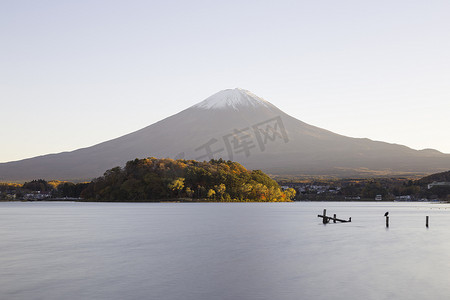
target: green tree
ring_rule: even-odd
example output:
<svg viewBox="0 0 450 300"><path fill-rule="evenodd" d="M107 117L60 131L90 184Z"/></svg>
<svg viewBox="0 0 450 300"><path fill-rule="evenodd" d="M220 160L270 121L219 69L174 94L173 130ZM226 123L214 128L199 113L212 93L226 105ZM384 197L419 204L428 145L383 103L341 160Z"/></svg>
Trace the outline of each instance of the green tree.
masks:
<svg viewBox="0 0 450 300"><path fill-rule="evenodd" d="M22 187L24 189L32 191L49 192L55 189L54 188L54 187L47 182L48 181L41 179L37 179L39 180L33 180L30 182L25 182Z"/></svg>
<svg viewBox="0 0 450 300"><path fill-rule="evenodd" d="M375 198L377 194L378 195L382 195L383 197L387 195L387 189L382 186L379 182L371 182L367 184L366 184L363 189L362 192L362 196L365 198Z"/></svg>
<svg viewBox="0 0 450 300"><path fill-rule="evenodd" d="M194 192L191 188L187 187L185 192L186 192L187 197L192 198L194 194Z"/></svg>
<svg viewBox="0 0 450 300"><path fill-rule="evenodd" d="M226 189L226 185L222 183L218 185L214 185L216 186L214 187L215 191L218 195L220 199L223 199L223 194L225 193Z"/></svg>

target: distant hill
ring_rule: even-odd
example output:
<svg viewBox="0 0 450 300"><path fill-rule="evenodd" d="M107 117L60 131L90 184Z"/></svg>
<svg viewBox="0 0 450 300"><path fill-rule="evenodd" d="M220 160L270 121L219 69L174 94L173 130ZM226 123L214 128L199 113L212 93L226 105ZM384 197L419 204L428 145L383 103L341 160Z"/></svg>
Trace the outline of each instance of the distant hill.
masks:
<svg viewBox="0 0 450 300"><path fill-rule="evenodd" d="M435 150L414 150L405 146L375 141L368 139L347 137L310 125L292 117L279 109L269 102L245 90L239 89L231 89L219 92L199 103L176 114L135 132L89 147L69 152L41 156L24 160L0 164L0 181L23 181L35 179L84 180L100 176L107 169L117 166L124 166L127 161L135 158L156 157L179 158L201 160L220 159L237 161L249 169L259 169L272 175L321 175L342 177L355 176L365 177L374 175L413 174L428 174L450 170L450 154L444 154Z"/></svg>
<svg viewBox="0 0 450 300"><path fill-rule="evenodd" d="M420 179L417 181L420 185L427 184L434 182L450 182L450 169L449 171L433 174Z"/></svg>

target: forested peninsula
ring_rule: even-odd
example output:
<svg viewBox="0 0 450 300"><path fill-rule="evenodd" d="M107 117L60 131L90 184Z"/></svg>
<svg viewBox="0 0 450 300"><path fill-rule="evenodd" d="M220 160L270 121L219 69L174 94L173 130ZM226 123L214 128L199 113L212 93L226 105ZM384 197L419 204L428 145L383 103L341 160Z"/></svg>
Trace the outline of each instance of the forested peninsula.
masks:
<svg viewBox="0 0 450 300"><path fill-rule="evenodd" d="M87 185L81 194L82 198L89 201L145 201L166 200L189 201L216 201L233 202L238 201L269 202L290 201L294 198L296 191L291 188L283 191L277 182L259 170L248 170L237 162L227 161L221 159L201 162L193 160L176 160L167 158L161 159L151 157L143 159L137 159L127 162L125 167L115 167L105 172L103 176L97 178Z"/></svg>

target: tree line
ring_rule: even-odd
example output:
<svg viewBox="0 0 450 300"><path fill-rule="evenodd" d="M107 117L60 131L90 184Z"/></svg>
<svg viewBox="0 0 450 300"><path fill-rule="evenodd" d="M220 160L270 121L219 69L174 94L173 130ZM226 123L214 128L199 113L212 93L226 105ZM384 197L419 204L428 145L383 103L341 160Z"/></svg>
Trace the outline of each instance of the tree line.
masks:
<svg viewBox="0 0 450 300"><path fill-rule="evenodd" d="M167 158L161 159L152 157L143 159L137 159L127 162L124 167L116 167L106 171L103 176L97 178L88 183L76 183L57 181L47 181L40 179L20 184L0 184L0 199L9 199L13 192L19 200L29 193L37 193L48 195L52 198L81 198L88 201L154 201L165 200L188 201L259 201L263 202L290 201L294 198L296 191L292 189L282 190L277 182L259 170L248 170L238 163L221 159L201 162L193 160L176 160Z"/></svg>
<svg viewBox="0 0 450 300"><path fill-rule="evenodd" d="M424 199L431 200L436 199L450 201L450 185L436 185L429 188L429 184L435 182L450 182L450 171L430 175L416 180L408 178L395 178L337 179L283 179L279 180L280 184L295 187L298 192L295 200L330 200L361 199L373 200L377 195L381 195L383 200L393 200L405 196L409 196L411 200L417 200ZM319 191L310 187L327 187L327 189Z"/></svg>
<svg viewBox="0 0 450 300"><path fill-rule="evenodd" d="M49 198L79 198L83 190L87 187L89 183L75 183L64 181L60 181L56 180L48 181L41 179L37 179L22 184L12 183L0 183L0 199L4 200L7 199L24 199L26 195L34 193L38 193L48 195Z"/></svg>
<svg viewBox="0 0 450 300"><path fill-rule="evenodd" d="M430 200L437 199L450 201L450 185L433 186L428 189L428 184L435 182L450 182L450 171L430 175L417 180L405 178L339 179L296 179L278 178L278 183L262 172L258 170L248 170L238 163L221 159L201 162L193 160L158 159L152 157L144 159L137 159L127 162L124 168L116 167L106 171L104 175L90 182L80 183L53 180L47 181L40 179L21 184L13 183L0 183L0 200L22 199L29 193L44 193L52 198L81 198L94 201L149 201L168 200L191 201L203 200L212 201L279 201L302 200L331 200L364 199L373 200L377 195L381 195L383 200L392 200L402 196L411 196L411 200L426 199ZM318 191L310 186L329 186L326 191ZM291 188L282 190L278 184Z"/></svg>

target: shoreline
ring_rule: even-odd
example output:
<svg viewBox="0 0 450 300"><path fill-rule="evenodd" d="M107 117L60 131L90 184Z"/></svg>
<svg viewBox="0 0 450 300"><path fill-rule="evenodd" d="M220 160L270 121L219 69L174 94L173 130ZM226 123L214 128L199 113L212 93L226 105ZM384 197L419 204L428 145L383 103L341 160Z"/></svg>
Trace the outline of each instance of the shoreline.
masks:
<svg viewBox="0 0 450 300"><path fill-rule="evenodd" d="M407 201L385 200L380 201L372 200L311 200L289 201L253 201L249 200L235 201L218 201L205 199L199 200L198 199L194 200L167 199L149 200L123 201L99 201L82 199L74 198L51 198L53 199L35 200L0 200L0 202L65 202L96 203L288 203L311 202L319 202L354 203L420 203L443 204L448 204L450 202L438 200L436 201L431 200L427 201Z"/></svg>

